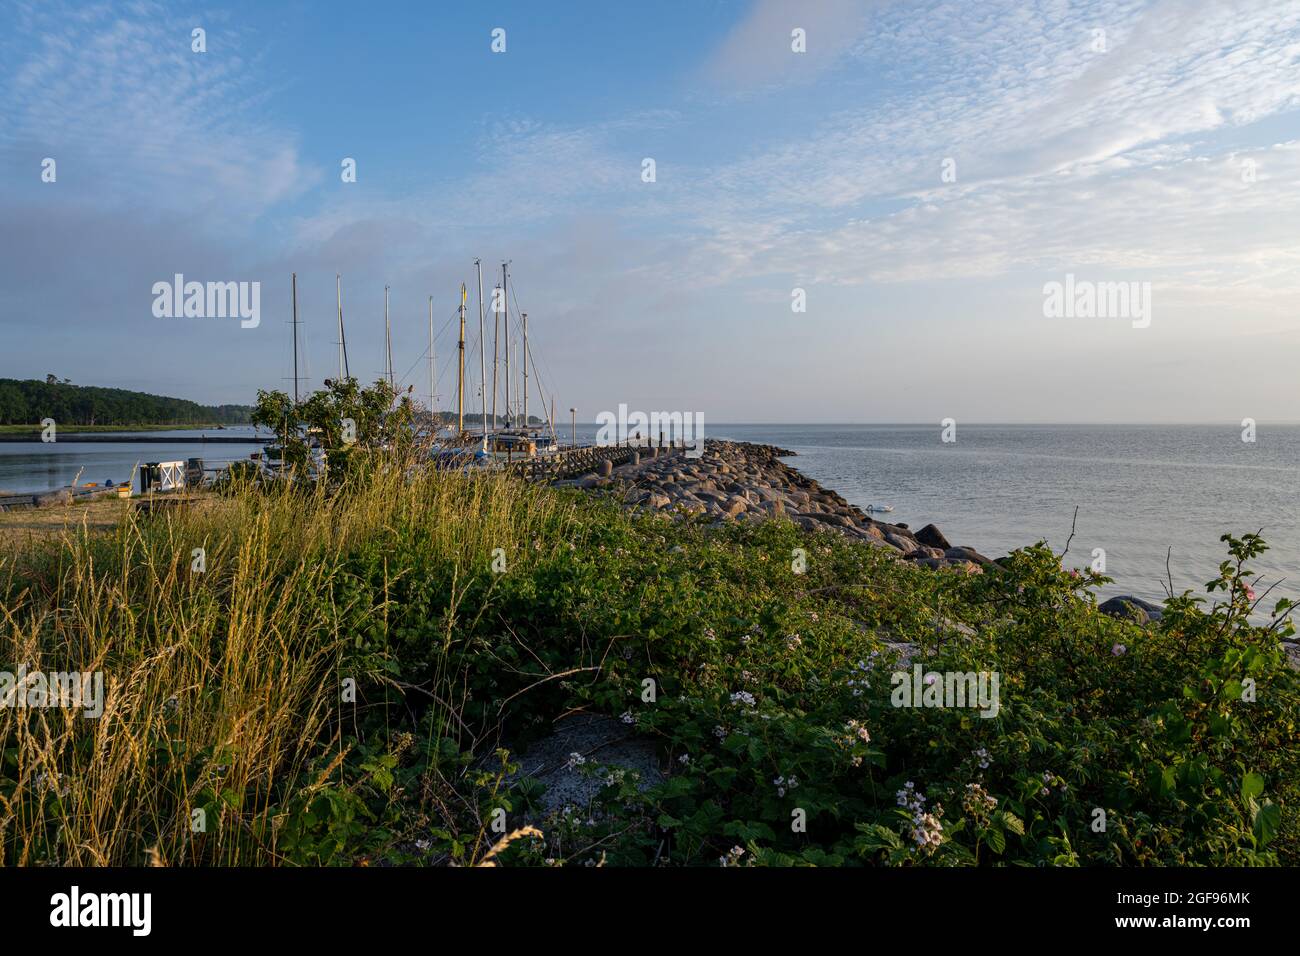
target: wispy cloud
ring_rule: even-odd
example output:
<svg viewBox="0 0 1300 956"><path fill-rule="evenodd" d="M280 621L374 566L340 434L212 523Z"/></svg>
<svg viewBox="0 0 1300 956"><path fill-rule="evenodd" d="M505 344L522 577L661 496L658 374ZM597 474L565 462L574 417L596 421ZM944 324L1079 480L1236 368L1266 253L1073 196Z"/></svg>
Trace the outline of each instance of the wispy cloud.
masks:
<svg viewBox="0 0 1300 956"><path fill-rule="evenodd" d="M698 170L676 209L689 217L728 278L775 272L804 273L839 282L995 275L1017 268L1072 261L1168 271L1187 269L1234 284L1260 278L1261 268L1278 280L1295 264L1285 235L1297 203L1294 144L1245 151L1223 134L1300 107L1300 7L1263 1L1226 4L1126 3L1007 5L938 4L889 8L872 21L872 42L857 53L866 64L889 60L900 92L867 110L842 109L823 119L820 132L740 157L720 168ZM1244 184L1241 166L1248 158L1260 166L1257 182ZM943 162L951 159L956 182L941 181Z"/></svg>
<svg viewBox="0 0 1300 956"><path fill-rule="evenodd" d="M882 4L865 0L807 0L796 5L784 0L758 0L747 15L728 35L704 67L704 77L719 89L731 93L742 93L794 83L809 83L836 66L868 30L870 14ZM800 31L800 51L795 50L795 30Z"/></svg>
<svg viewBox="0 0 1300 956"><path fill-rule="evenodd" d="M186 18L151 0L84 6L57 2L18 3L15 10L18 27L3 41L0 71L5 91L0 117L0 145L10 166L23 168L35 183L40 158L50 156L57 161L61 191L44 199L128 203L140 209L183 209L197 215L218 206L223 220L255 218L276 203L303 193L318 177L301 164L295 137L260 118L268 92L257 42L224 17ZM191 51L191 30L205 28L208 54Z"/></svg>

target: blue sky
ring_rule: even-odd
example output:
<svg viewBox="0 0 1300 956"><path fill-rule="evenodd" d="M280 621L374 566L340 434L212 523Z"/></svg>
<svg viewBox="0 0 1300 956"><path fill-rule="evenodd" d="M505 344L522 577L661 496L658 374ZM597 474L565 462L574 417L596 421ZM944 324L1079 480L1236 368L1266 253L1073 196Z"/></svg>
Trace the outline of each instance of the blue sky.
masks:
<svg viewBox="0 0 1300 956"><path fill-rule="evenodd" d="M221 402L245 401L289 376L289 273L297 271L310 385L334 371L334 273L342 273L352 369L373 378L381 369L383 287L390 284L397 372L427 394L427 296L442 328L480 256L493 274L508 257L547 387L586 418L615 407L701 411L712 421L1260 421L1300 419L1300 297L1300 6L1262 0L994 3L740 0L637 4L539 3L28 3L0 9L0 376L60 377ZM154 318L151 285L178 272L198 281L261 281L263 323L253 330L228 320ZM1044 285L1068 274L1093 282L1150 282L1153 307L1149 328L1118 318L1044 318ZM445 333L436 346L444 374L455 342ZM340 181L342 158L356 158L357 183ZM41 182L42 158L57 159L57 182ZM192 28L206 30L207 53L191 52ZM791 312L792 289L806 290L807 312ZM807 53L790 50L794 28L806 31ZM641 181L643 158L656 160L656 182ZM496 27L506 30L506 53L489 48Z"/></svg>

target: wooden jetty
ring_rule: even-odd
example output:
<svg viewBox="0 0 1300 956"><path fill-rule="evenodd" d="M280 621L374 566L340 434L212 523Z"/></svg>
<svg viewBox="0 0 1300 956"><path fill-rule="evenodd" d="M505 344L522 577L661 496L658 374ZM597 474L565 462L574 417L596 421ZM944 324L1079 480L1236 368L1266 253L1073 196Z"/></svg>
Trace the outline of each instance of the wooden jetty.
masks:
<svg viewBox="0 0 1300 956"><path fill-rule="evenodd" d="M684 444L656 445L648 441L642 443L631 443L609 446L583 446L559 450L549 454L523 458L503 465L504 469L528 480L550 482L568 479L592 472L602 473L607 461L611 470L622 465L634 463L642 459L684 453Z"/></svg>

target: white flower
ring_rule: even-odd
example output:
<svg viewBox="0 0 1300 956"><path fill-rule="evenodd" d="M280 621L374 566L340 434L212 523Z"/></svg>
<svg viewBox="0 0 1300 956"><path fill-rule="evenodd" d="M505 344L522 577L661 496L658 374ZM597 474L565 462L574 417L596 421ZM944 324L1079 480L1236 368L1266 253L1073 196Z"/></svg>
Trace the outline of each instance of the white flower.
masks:
<svg viewBox="0 0 1300 956"><path fill-rule="evenodd" d="M912 811L914 815L922 812L926 801L924 794L917 792L913 781L907 781L902 789L896 792L896 799L898 806Z"/></svg>
<svg viewBox="0 0 1300 956"><path fill-rule="evenodd" d="M935 815L928 813L918 813L913 819L913 829L912 836L919 848L932 852L942 841L942 823Z"/></svg>
<svg viewBox="0 0 1300 956"><path fill-rule="evenodd" d="M636 723L636 718L630 710L623 713L620 718L623 723L631 725Z"/></svg>
<svg viewBox="0 0 1300 956"><path fill-rule="evenodd" d="M572 752L569 756L567 764L568 769L572 770L579 766L584 764L587 762L585 757L581 754L577 752Z"/></svg>
<svg viewBox="0 0 1300 956"><path fill-rule="evenodd" d="M745 851L742 847L735 846L725 855L719 858L720 865L724 867L732 867L740 865L740 858L744 855Z"/></svg>
<svg viewBox="0 0 1300 956"><path fill-rule="evenodd" d="M849 732L850 736L849 742L852 743L852 738L856 737L864 743L869 743L871 738L867 727L863 724L856 720L849 720L845 725L845 730Z"/></svg>
<svg viewBox="0 0 1300 956"><path fill-rule="evenodd" d="M747 691L738 691L730 695L730 699L733 704L740 703L750 707L754 706L756 702L753 694Z"/></svg>

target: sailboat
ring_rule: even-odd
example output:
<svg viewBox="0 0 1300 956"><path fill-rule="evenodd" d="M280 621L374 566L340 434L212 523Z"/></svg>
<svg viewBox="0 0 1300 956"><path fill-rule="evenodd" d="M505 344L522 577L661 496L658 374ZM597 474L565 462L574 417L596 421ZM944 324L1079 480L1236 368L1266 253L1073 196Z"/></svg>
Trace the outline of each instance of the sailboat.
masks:
<svg viewBox="0 0 1300 956"><path fill-rule="evenodd" d="M491 394L489 411L486 320L481 259L475 259L478 300L480 425L472 431L465 426L468 287L461 282L458 309L456 408L454 423L439 425L433 296L428 297L429 371L428 437L434 463L470 467L492 467L559 451L560 446L554 420L554 397L549 404L536 367L527 313L519 312L520 339L512 344L509 300L511 292L510 261L502 262L501 283L493 289L493 359L491 365ZM296 273L291 275L294 404L301 402ZM384 286L384 378L396 392L389 297L390 287ZM340 274L336 274L337 320L340 380L351 378L343 316ZM286 469L282 450L272 443L260 454L254 454L265 472L282 475ZM313 441L309 476L314 479L324 472L325 456L317 441ZM547 417L534 424L529 415L529 401L535 389ZM496 405L504 387L504 426Z"/></svg>
<svg viewBox="0 0 1300 956"><path fill-rule="evenodd" d="M473 432L465 427L466 378L465 368L467 289L464 283L460 287L456 425L451 435L436 446L434 457L478 467L486 467L559 451L559 445L552 414L542 423L531 425L528 412L529 399L534 387L546 404L533 356L526 313L520 312L521 343L516 354L511 342L510 285L509 261L502 263L501 284L494 288L493 301L494 326L490 413L487 387L486 322L481 259L475 259L478 292L480 376L480 428ZM498 425L497 400L501 391L499 383L504 385L505 426ZM437 416L434 410L434 366L431 361L431 415ZM430 355L433 351L432 305L430 315ZM504 330L504 344L498 337ZM501 360L504 351L504 374Z"/></svg>

